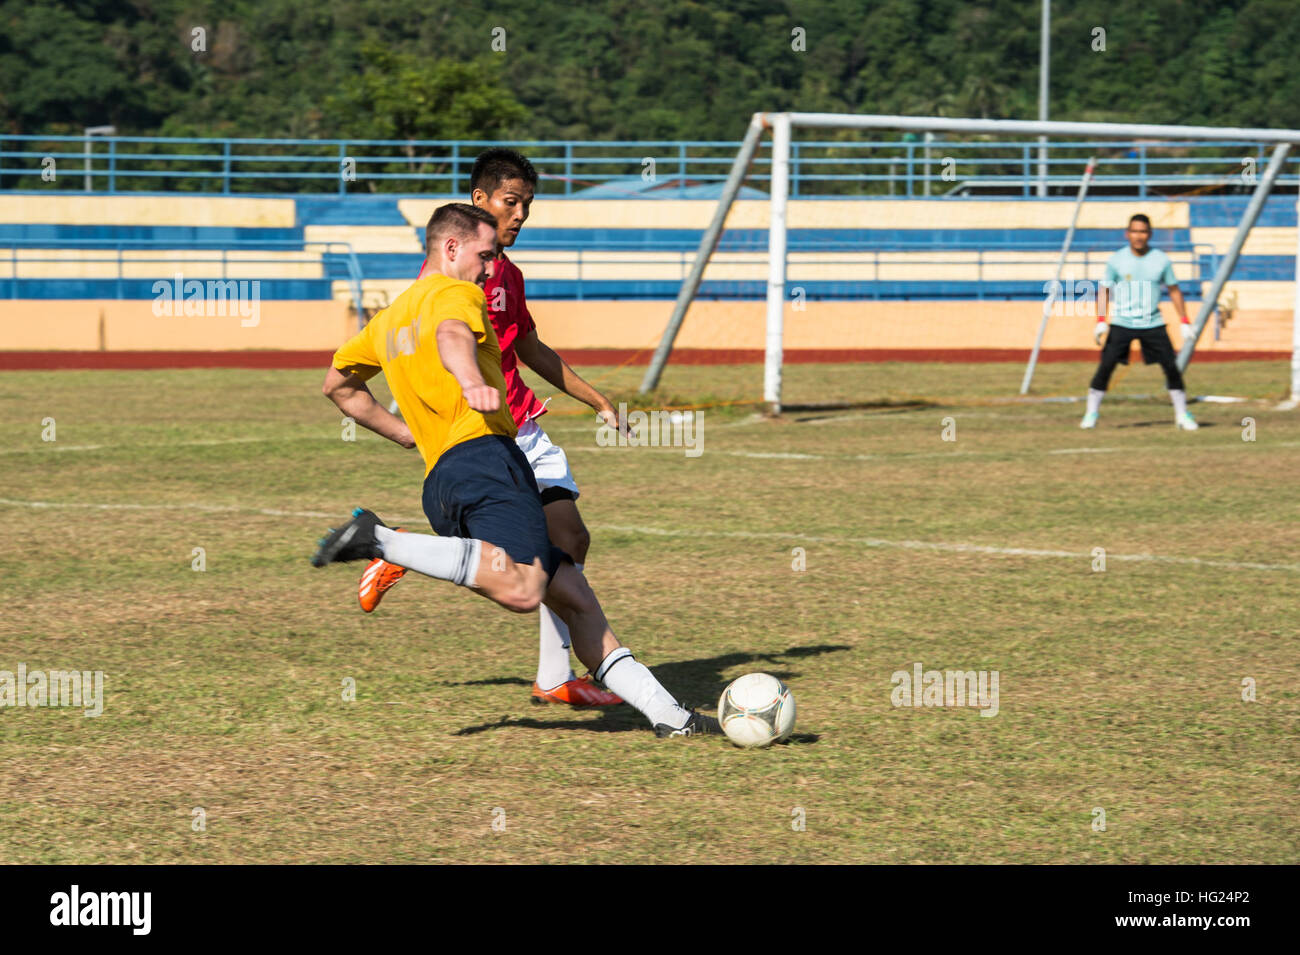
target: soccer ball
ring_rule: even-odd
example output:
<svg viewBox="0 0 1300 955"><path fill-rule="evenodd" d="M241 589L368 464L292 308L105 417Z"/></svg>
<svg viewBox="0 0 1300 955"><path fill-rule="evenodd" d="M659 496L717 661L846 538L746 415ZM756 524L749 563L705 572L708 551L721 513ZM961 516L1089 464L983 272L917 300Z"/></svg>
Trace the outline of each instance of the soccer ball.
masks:
<svg viewBox="0 0 1300 955"><path fill-rule="evenodd" d="M719 698L718 718L724 732L735 745L745 748L765 747L777 741L784 741L790 736L795 724L796 709L793 694L779 679L764 673L750 673L730 683Z"/></svg>

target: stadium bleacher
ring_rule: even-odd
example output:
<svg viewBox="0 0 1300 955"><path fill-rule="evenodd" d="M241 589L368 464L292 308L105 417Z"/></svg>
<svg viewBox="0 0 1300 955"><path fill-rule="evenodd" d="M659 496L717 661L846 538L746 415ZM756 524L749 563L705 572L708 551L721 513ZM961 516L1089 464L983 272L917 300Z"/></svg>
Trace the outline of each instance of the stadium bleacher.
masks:
<svg viewBox="0 0 1300 955"><path fill-rule="evenodd" d="M421 265L423 222L444 198L361 195L241 198L176 194L99 196L0 194L0 297L15 314L56 316L34 328L0 330L0 349L122 347L121 342L179 341L158 348L330 348L357 322L354 301L381 307L407 287ZM789 207L789 285L802 289L813 315L797 316L787 328L791 348L813 347L818 321L852 322L860 347L909 347L939 340L958 348L1026 347L1073 208L1069 201L1009 199L815 199L792 200ZM646 348L656 340L715 206L708 200L541 199L512 254L525 272L535 312L558 317L550 337L562 347ZM1132 212L1150 213L1157 231L1155 245L1171 252L1187 297L1195 302L1232 237L1246 197L1212 197L1169 200L1100 199L1084 205L1065 275L1095 280ZM688 324L682 348L759 347L766 278L767 203L748 198L737 202L695 307L711 313L710 321ZM1286 348L1294 266L1296 215L1292 201L1274 196L1268 203L1228 286L1238 318L1233 331L1207 348ZM187 279L258 280L262 317L257 331L207 322L180 335L151 333L160 320L147 309L157 283L180 273ZM83 332L68 338L64 314L100 313L93 342ZM1082 325L1053 332L1048 348L1084 345ZM306 330L277 316L303 313L312 304L324 319ZM958 325L949 318L956 302L970 320ZM104 329L104 303L112 303L113 328Z"/></svg>

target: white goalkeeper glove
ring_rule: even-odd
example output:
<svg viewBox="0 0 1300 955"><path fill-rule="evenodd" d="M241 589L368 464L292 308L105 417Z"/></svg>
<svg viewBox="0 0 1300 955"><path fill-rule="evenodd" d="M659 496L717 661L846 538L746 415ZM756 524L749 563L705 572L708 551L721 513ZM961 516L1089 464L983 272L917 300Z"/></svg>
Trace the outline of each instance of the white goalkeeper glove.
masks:
<svg viewBox="0 0 1300 955"><path fill-rule="evenodd" d="M1104 319L1099 319L1094 328L1094 340L1097 345L1101 345L1107 333L1108 325Z"/></svg>

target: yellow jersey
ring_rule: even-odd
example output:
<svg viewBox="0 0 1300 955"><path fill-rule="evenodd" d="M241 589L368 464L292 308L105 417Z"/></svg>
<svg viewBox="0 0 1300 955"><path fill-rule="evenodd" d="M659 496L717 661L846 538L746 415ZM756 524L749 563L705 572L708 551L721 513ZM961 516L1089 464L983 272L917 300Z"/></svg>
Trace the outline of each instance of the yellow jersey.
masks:
<svg viewBox="0 0 1300 955"><path fill-rule="evenodd" d="M444 452L459 443L490 434L500 434L513 439L518 431L506 403L506 389L498 340L486 313L484 292L475 284L433 273L413 284L333 355L333 368L368 380L382 369L429 473ZM452 319L466 323L477 339L476 360L484 381L502 394L499 410L486 415L470 408L455 377L443 365L437 348L436 331L441 323Z"/></svg>

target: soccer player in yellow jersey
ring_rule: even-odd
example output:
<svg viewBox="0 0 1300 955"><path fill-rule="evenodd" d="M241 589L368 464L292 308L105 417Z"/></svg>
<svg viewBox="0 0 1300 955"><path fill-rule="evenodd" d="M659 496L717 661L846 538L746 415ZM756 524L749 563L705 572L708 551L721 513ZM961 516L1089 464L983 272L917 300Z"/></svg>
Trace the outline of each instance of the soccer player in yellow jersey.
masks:
<svg viewBox="0 0 1300 955"><path fill-rule="evenodd" d="M548 403L539 400L520 373L522 363L562 392L590 406L612 427L625 429L609 399L583 379L540 337L526 300L524 275L505 252L514 244L529 215L538 181L536 170L526 158L514 150L496 147L483 151L475 161L470 178L471 203L494 214L498 221L497 256L483 288L487 303L487 313L500 346L508 409L518 429L515 441L526 456L539 487L551 542L569 554L578 570L583 571L591 539L576 504L580 491L564 450L552 442L539 423ZM569 634L562 620L545 606L539 613L539 656L530 698L535 704L562 703L577 707L618 705L622 699L596 686L588 674L580 678L571 669ZM384 595L407 571L378 558L367 565L359 578L358 597L362 611L374 612ZM434 263L424 262L420 275L434 270Z"/></svg>
<svg viewBox="0 0 1300 955"><path fill-rule="evenodd" d="M312 564L382 558L388 562L471 589L510 610L526 613L547 605L568 627L575 653L601 683L647 717L659 737L718 733L718 721L683 708L616 638L586 580L567 554L550 543L538 487L527 459L514 441L516 425L507 407L499 344L487 315L482 287L496 253L497 221L490 211L454 202L437 209L426 228L426 254L437 270L414 284L335 354L322 390L346 416L404 447L417 447L426 463L422 506L437 536L396 532L368 510L358 508L348 522L322 539ZM375 399L365 383L382 369L403 415L400 420Z"/></svg>

